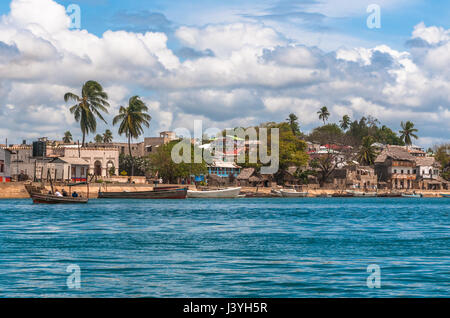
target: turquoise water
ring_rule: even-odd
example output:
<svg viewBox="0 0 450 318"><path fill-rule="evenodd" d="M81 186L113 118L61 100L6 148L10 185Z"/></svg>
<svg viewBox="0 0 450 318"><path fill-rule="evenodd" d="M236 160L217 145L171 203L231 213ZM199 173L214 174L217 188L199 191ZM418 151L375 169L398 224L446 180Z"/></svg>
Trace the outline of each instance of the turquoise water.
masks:
<svg viewBox="0 0 450 318"><path fill-rule="evenodd" d="M148 200L140 201L91 200L88 205L68 206L31 205L31 200L0 200L0 297L293 297L450 297L450 199L362 198L281 199L197 200L167 201ZM380 266L381 287L372 289L367 287L367 267L372 263ZM80 289L70 289L66 282L69 275L66 270L70 264L78 265L81 271Z"/></svg>

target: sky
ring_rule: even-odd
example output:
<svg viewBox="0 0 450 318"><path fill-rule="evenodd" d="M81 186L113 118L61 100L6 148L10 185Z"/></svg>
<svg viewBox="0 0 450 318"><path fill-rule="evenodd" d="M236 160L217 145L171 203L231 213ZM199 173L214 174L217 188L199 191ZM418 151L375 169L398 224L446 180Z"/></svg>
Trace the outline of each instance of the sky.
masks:
<svg viewBox="0 0 450 318"><path fill-rule="evenodd" d="M109 94L111 106L106 118L109 124L98 123L98 133L111 128L116 141L125 141L126 137L117 135L117 127L112 126L112 118L131 96L140 95L149 107L152 118L151 127L145 131L145 136L155 136L160 131L179 128L192 129L194 120L202 120L204 129L249 126L269 121L284 121L291 112L298 116L302 131L308 132L321 123L316 113L325 104L331 112L329 122L337 122L347 113L353 120L370 115L398 132L401 121L411 120L419 130L419 139L413 143L426 147L450 141L450 1L395 0L345 1L334 0L268 1L229 1L183 0L174 1L102 0L2 0L0 7L0 143L28 141L44 136L60 140L66 130L70 130L76 140L81 138L80 130L63 99L65 92L80 94L82 84L90 79L100 82ZM374 11L367 10L372 3L380 8L380 27L369 28L367 21ZM71 13L66 10L72 3L80 7L80 29L71 27Z"/></svg>

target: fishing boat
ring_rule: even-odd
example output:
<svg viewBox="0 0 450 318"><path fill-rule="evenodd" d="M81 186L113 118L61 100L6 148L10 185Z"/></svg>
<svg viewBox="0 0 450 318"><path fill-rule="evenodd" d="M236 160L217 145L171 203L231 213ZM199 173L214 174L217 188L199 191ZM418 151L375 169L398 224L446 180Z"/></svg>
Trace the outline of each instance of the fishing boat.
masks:
<svg viewBox="0 0 450 318"><path fill-rule="evenodd" d="M30 195L33 201L33 203L38 204L84 204L88 203L89 198L77 197L76 198L70 197L61 197L56 195L50 194L30 193Z"/></svg>
<svg viewBox="0 0 450 318"><path fill-rule="evenodd" d="M48 176L50 183L51 189L48 193L44 193L47 191L42 181L41 186L35 186L31 183L25 185L25 189L29 194L34 204L84 204L88 203L89 199L89 185L88 181L79 183L72 184L68 184L69 188L69 192L67 196L57 195L54 193L58 193L54 188L50 172L50 169L48 172ZM79 196L76 197L70 196L72 186L78 186L81 185L87 185L87 197L83 197Z"/></svg>
<svg viewBox="0 0 450 318"><path fill-rule="evenodd" d="M99 191L98 196L99 199L185 199L187 196L187 188L164 187L160 187L150 191L144 191L130 192L126 191L120 192L103 192Z"/></svg>
<svg viewBox="0 0 450 318"><path fill-rule="evenodd" d="M441 193L440 195L443 197L448 198L450 198L450 194L445 194Z"/></svg>
<svg viewBox="0 0 450 318"><path fill-rule="evenodd" d="M282 197L287 198L303 197L307 197L309 193L307 192L299 192L294 189L284 189L280 190Z"/></svg>
<svg viewBox="0 0 450 318"><path fill-rule="evenodd" d="M412 194L405 193L401 195L403 196L401 197L414 198L422 198L423 196L423 194L412 193Z"/></svg>
<svg viewBox="0 0 450 318"><path fill-rule="evenodd" d="M236 198L238 197L241 190L241 186L236 188L231 188L214 190L196 191L188 190L187 193L188 198Z"/></svg>
<svg viewBox="0 0 450 318"><path fill-rule="evenodd" d="M377 193L375 192L366 192L350 190L347 190L346 192L351 194L355 197L376 197L377 195Z"/></svg>

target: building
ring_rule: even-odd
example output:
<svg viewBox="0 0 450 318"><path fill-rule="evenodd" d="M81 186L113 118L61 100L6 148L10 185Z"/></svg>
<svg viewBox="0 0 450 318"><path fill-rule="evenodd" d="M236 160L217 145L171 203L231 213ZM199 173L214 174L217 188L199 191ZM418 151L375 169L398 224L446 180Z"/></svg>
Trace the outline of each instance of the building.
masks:
<svg viewBox="0 0 450 318"><path fill-rule="evenodd" d="M159 137L148 137L144 138L143 152L145 156L146 155L151 154L157 151L160 146L167 144L172 141L177 139L175 132L167 131L163 132L161 132Z"/></svg>
<svg viewBox="0 0 450 318"><path fill-rule="evenodd" d="M106 177L112 174L118 175L119 161L119 151L117 147L103 146L98 145L91 147L81 147L77 145L62 145L55 147L44 143L44 148L41 140L30 145L20 145L6 148L11 152L11 164L10 166L11 176L17 178L25 176L29 179L36 179L47 178L49 168L52 178L56 175L58 179L70 180L73 176L79 179L84 176L80 166L72 174L72 170L68 174L67 169L72 169L72 165L76 166L74 159L83 159L79 163L83 165L87 164L87 172L92 175ZM59 161L55 161L56 158L62 158L65 164Z"/></svg>
<svg viewBox="0 0 450 318"><path fill-rule="evenodd" d="M416 180L417 170L415 157L407 151L405 147L388 145L378 156L375 161L375 172L378 177L378 181L386 183L387 187L390 189L412 189L414 186L414 181Z"/></svg>
<svg viewBox="0 0 450 318"><path fill-rule="evenodd" d="M208 173L209 175L213 175L224 178L235 177L236 177L240 174L241 168L240 166L233 162L228 162L216 160L215 159L212 163L208 165Z"/></svg>
<svg viewBox="0 0 450 318"><path fill-rule="evenodd" d="M0 183L10 182L11 180L11 152L5 149L0 149Z"/></svg>
<svg viewBox="0 0 450 318"><path fill-rule="evenodd" d="M428 190L440 190L446 188L448 182L444 180L440 177L440 164L436 161L434 157L424 157L420 156L415 158L416 164L416 178L415 187L419 189Z"/></svg>
<svg viewBox="0 0 450 318"><path fill-rule="evenodd" d="M334 170L330 177L333 180L333 184L338 188L343 189L349 188L358 189L376 189L378 181L377 176L374 169L368 166L361 166L354 164L356 165L350 165Z"/></svg>

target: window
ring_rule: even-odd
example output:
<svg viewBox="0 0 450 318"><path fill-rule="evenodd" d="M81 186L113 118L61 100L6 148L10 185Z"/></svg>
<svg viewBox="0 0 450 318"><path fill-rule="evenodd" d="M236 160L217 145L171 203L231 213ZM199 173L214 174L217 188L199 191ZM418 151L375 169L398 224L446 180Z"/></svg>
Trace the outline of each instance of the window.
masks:
<svg viewBox="0 0 450 318"><path fill-rule="evenodd" d="M401 174L405 173L404 172L404 170L401 170Z"/></svg>
<svg viewBox="0 0 450 318"><path fill-rule="evenodd" d="M397 172L396 168L395 170L394 168L394 174L398 173Z"/></svg>

